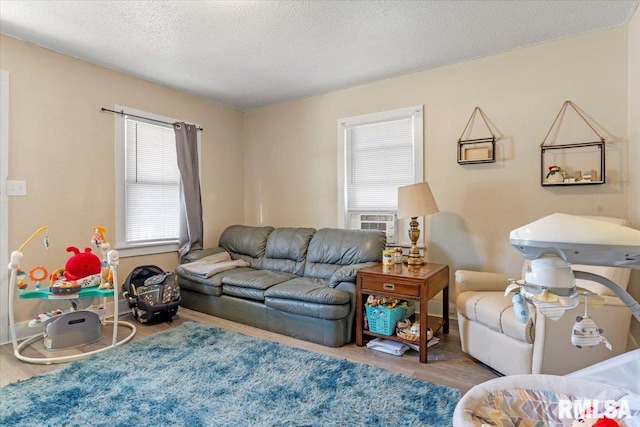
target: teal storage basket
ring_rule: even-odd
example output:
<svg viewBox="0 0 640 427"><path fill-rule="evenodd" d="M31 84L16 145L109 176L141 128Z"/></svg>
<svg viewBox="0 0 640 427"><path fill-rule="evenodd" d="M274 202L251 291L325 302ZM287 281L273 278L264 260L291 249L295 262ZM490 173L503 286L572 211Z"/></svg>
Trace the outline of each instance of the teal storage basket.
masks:
<svg viewBox="0 0 640 427"><path fill-rule="evenodd" d="M397 306L392 309L387 308L383 306L373 306L365 305L366 312L369 329L370 332L377 333L383 335L390 336L395 333L396 323L404 319L405 317L405 308L402 306Z"/></svg>

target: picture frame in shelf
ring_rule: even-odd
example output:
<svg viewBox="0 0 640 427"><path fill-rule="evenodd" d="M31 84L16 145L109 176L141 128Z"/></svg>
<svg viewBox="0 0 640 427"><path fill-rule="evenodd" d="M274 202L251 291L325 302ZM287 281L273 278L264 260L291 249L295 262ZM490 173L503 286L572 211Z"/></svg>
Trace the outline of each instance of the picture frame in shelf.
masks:
<svg viewBox="0 0 640 427"><path fill-rule="evenodd" d="M475 107L457 143L457 162L461 165L469 164L488 163L495 162L496 154L496 146L495 148L496 136L492 131L488 121L480 107ZM476 114L479 114L491 136L482 138L472 139L463 139L465 136L469 138Z"/></svg>
<svg viewBox="0 0 640 427"><path fill-rule="evenodd" d="M462 140L458 142L458 164L471 164L495 162L495 137L485 138L463 141Z"/></svg>

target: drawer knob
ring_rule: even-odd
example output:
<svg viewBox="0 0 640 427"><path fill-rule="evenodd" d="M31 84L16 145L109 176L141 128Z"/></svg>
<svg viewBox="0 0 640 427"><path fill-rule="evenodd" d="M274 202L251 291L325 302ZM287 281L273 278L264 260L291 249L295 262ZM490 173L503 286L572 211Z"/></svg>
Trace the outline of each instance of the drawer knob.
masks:
<svg viewBox="0 0 640 427"><path fill-rule="evenodd" d="M383 286L384 289L387 290L391 290L391 291L395 290L395 285L392 283L384 283Z"/></svg>

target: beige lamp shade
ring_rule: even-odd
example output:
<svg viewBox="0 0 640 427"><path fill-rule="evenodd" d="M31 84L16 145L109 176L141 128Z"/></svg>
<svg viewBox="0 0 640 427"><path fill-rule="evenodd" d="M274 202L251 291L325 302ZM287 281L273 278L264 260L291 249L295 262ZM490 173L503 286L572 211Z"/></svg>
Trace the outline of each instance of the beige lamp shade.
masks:
<svg viewBox="0 0 640 427"><path fill-rule="evenodd" d="M438 207L427 181L402 187L398 187L398 218L411 218L429 215L440 212Z"/></svg>

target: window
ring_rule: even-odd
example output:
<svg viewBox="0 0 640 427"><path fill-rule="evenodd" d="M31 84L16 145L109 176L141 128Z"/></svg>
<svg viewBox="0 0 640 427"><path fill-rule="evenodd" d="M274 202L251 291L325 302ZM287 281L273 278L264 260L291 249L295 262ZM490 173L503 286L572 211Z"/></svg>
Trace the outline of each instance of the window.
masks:
<svg viewBox="0 0 640 427"><path fill-rule="evenodd" d="M339 145L339 226L347 228L386 230L388 243L408 243L407 233L400 233L407 227L403 224L397 225L397 187L423 181L423 138L422 105L397 110L343 119L338 121Z"/></svg>
<svg viewBox="0 0 640 427"><path fill-rule="evenodd" d="M176 120L118 106L117 110L124 111L124 115L116 114L116 121L116 247L122 256L128 256L176 251L178 247L180 216L180 175L177 163L174 126L153 121L158 120L172 123ZM141 119L130 115L147 117L154 120Z"/></svg>

